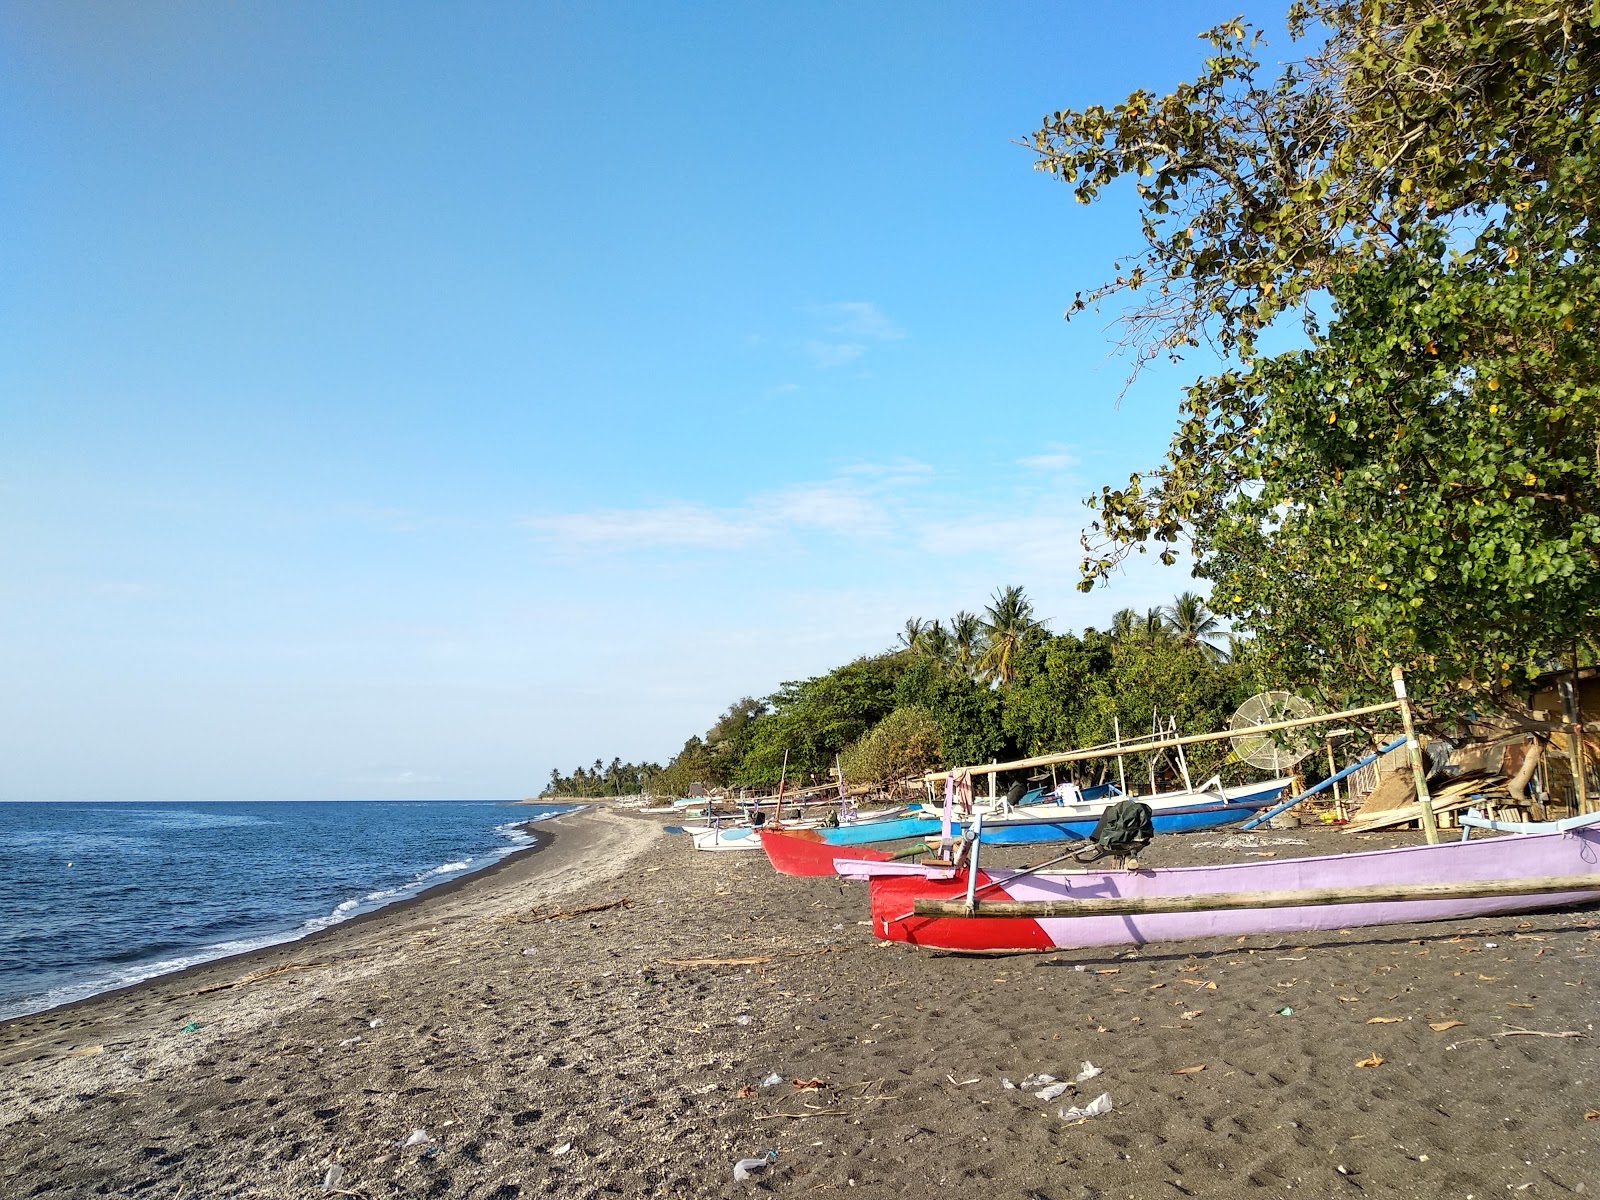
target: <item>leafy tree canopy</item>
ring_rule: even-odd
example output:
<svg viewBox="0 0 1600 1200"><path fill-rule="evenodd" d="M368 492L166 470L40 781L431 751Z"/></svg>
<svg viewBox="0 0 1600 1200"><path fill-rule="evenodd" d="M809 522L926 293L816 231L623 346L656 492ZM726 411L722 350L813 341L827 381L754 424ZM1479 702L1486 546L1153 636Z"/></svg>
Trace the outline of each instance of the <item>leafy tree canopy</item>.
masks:
<svg viewBox="0 0 1600 1200"><path fill-rule="evenodd" d="M788 752L788 779L796 782L822 779L839 751L862 736L895 707L895 683L909 661L903 652L858 659L827 674L800 681L787 682L768 700L772 711L753 722L746 751L733 781L743 785L777 785Z"/></svg>
<svg viewBox="0 0 1600 1200"><path fill-rule="evenodd" d="M846 779L850 784L867 783L881 787L921 774L940 763L940 726L931 713L917 707L901 707L893 710L868 733L843 752L840 764Z"/></svg>
<svg viewBox="0 0 1600 1200"><path fill-rule="evenodd" d="M1600 165L1600 6L1584 0L1304 0L1289 8L1289 31L1313 51L1264 79L1257 30L1234 20L1207 34L1214 51L1195 80L1162 97L1138 91L1114 107L1055 113L1033 137L1041 167L1070 184L1085 203L1124 175L1136 180L1146 247L1106 285L1077 299L1074 311L1115 295L1127 299L1126 339L1140 361L1212 342L1234 361L1188 388L1165 463L1097 496L1083 587L1103 578L1132 550L1155 544L1169 563L1186 541L1218 612L1251 629L1257 667L1335 700L1382 690L1387 663L1400 662L1438 716L1473 708L1527 723L1517 697L1536 672L1600 634L1600 346L1595 313ZM1260 337L1278 316L1293 312L1305 322L1305 348L1269 355Z"/></svg>

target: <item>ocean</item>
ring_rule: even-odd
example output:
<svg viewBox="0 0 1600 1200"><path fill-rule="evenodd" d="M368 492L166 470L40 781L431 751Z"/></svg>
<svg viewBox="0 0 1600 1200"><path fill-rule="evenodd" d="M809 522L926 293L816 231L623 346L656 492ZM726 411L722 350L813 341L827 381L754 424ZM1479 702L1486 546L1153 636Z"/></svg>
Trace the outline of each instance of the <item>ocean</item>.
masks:
<svg viewBox="0 0 1600 1200"><path fill-rule="evenodd" d="M216 958L295 939L489 865L533 841L522 827L572 807L484 802L330 802L0 803L0 1019L31 1013Z"/></svg>

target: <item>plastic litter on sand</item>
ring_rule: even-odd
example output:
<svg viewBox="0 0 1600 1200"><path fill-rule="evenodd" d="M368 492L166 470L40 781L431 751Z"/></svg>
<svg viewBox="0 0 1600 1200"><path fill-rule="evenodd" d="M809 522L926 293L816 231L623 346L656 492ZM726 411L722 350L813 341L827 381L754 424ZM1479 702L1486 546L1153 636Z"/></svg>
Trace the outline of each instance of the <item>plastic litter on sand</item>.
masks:
<svg viewBox="0 0 1600 1200"><path fill-rule="evenodd" d="M1099 1117L1112 1111L1113 1107L1112 1099L1109 1093L1102 1093L1088 1104L1082 1107L1063 1108L1058 1111L1058 1115L1061 1119L1071 1121Z"/></svg>
<svg viewBox="0 0 1600 1200"><path fill-rule="evenodd" d="M733 1176L736 1182L748 1182L755 1173L765 1169L777 1156L777 1151L769 1150L764 1157L739 1159L733 1166Z"/></svg>

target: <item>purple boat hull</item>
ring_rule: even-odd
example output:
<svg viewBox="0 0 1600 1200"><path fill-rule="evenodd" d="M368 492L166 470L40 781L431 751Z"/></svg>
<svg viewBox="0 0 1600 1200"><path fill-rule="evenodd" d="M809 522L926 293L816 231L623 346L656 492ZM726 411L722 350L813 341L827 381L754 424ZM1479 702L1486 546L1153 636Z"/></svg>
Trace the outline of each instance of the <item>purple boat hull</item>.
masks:
<svg viewBox="0 0 1600 1200"><path fill-rule="evenodd" d="M1401 883L1460 883L1594 875L1594 889L1543 895L1421 900L1202 912L1076 917L921 917L908 915L915 898L958 899L965 891L965 873L952 880L875 879L872 885L874 932L878 937L949 949L982 950L1097 947L1230 936L1304 932L1475 917L1561 907L1600 899L1600 827L1561 832L1505 836L1479 840L1278 861L1148 870L1019 875L1015 871L983 869L982 874L997 885L981 893L979 900L1059 901L1096 898L1170 896L1371 886Z"/></svg>

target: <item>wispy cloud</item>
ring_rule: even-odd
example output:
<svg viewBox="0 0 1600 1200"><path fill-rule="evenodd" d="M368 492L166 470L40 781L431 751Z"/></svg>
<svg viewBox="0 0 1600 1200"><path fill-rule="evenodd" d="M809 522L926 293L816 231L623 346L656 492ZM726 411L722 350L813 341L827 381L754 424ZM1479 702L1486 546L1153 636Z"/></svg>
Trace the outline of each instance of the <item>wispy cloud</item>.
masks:
<svg viewBox="0 0 1600 1200"><path fill-rule="evenodd" d="M933 478L932 469L921 463L899 461L888 464L861 464L845 469L832 479L797 483L774 491L758 493L737 506L724 508L678 503L639 509L608 509L579 513L544 515L525 518L522 524L571 549L616 550L656 547L699 548L709 550L741 550L785 534L818 531L854 538L876 538L890 535L902 521L902 493Z"/></svg>
<svg viewBox="0 0 1600 1200"><path fill-rule="evenodd" d="M830 342L812 339L805 342L805 352L815 366L822 369L834 368L848 365L858 360L865 354L867 346L856 342Z"/></svg>
<svg viewBox="0 0 1600 1200"><path fill-rule="evenodd" d="M931 522L921 529L921 545L931 555L943 558L979 554L990 557L998 556L1023 567L1054 573L1075 568L1081 553L1079 542L1082 525L1066 516L1045 513L1028 515L975 515L951 521Z"/></svg>
<svg viewBox="0 0 1600 1200"><path fill-rule="evenodd" d="M647 509L613 509L526 518L524 525L547 533L562 543L600 548L661 547L695 547L711 549L742 549L766 534L762 523L751 514L718 510L698 505L679 504Z"/></svg>
<svg viewBox="0 0 1600 1200"><path fill-rule="evenodd" d="M1049 472L1066 471L1078 465L1080 460L1068 447L1060 444L1052 444L1043 452L1018 459L1018 465L1030 469Z"/></svg>
<svg viewBox="0 0 1600 1200"><path fill-rule="evenodd" d="M874 303L863 301L836 302L822 307L821 311L831 319L830 332L856 338L864 338L878 341L901 340L908 336L905 330L879 310Z"/></svg>
<svg viewBox="0 0 1600 1200"><path fill-rule="evenodd" d="M847 366L860 360L874 343L902 340L908 336L906 331L869 301L844 301L817 306L811 310L820 320L826 337L812 337L802 344L806 354L816 368L827 369Z"/></svg>

